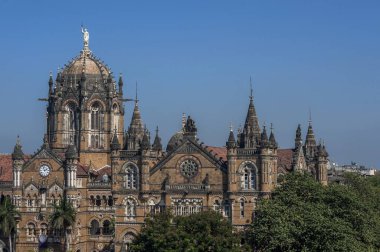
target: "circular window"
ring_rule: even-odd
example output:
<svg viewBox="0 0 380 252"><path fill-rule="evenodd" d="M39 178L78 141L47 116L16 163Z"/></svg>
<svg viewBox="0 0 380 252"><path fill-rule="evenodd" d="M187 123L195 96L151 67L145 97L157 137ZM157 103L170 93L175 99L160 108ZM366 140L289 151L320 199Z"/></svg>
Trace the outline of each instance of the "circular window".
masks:
<svg viewBox="0 0 380 252"><path fill-rule="evenodd" d="M190 178L194 176L198 173L198 168L199 170L198 164L194 161L190 159L188 159L184 161L180 164L180 170L183 176Z"/></svg>

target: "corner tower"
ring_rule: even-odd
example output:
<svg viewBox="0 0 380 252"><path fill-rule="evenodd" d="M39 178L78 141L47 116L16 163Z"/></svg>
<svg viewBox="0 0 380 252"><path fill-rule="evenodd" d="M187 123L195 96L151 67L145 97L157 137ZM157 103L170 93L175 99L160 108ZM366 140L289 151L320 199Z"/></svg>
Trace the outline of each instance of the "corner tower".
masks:
<svg viewBox="0 0 380 252"><path fill-rule="evenodd" d="M98 158L99 154L103 154L99 161L101 166L109 163L110 147L110 143L115 129L119 139L123 139L124 123L124 113L122 93L123 80L120 75L118 90L111 71L103 62L92 53L89 47L89 36L88 31L84 28L83 35L83 48L78 56L74 58L62 69L58 70L55 86L51 75L49 81L49 88L47 112L47 136L49 145L51 149L59 153L64 153L70 145L75 145L79 158L82 163L88 163L92 158L95 152Z"/></svg>

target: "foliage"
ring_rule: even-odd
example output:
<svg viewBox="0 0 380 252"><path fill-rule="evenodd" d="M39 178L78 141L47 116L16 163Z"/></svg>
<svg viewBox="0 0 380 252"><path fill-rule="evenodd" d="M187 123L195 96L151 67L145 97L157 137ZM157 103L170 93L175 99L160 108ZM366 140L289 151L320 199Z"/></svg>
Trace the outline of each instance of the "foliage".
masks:
<svg viewBox="0 0 380 252"><path fill-rule="evenodd" d="M72 204L65 197L58 203L60 204L54 204L53 207L53 213L50 215L49 222L52 228L58 230L63 230L65 233L65 242L66 250L70 249L69 248L68 239L68 228L74 224L76 219L76 210Z"/></svg>
<svg viewBox="0 0 380 252"><path fill-rule="evenodd" d="M14 244L13 240L15 240L15 236L16 232L15 232L17 225L17 219L21 218L21 216L14 205L13 205L9 196L5 197L3 195L0 199L0 233L5 236L8 236L9 244L10 251L14 251Z"/></svg>
<svg viewBox="0 0 380 252"><path fill-rule="evenodd" d="M232 225L223 216L216 212L212 211L207 211L186 216L181 216L175 217L168 211L158 214L153 217L146 220L146 224L143 228L141 232L136 238L132 245L132 251L155 251L159 252L168 251L229 251L240 251L238 246L239 242L239 236L233 233Z"/></svg>
<svg viewBox="0 0 380 252"><path fill-rule="evenodd" d="M271 199L260 200L254 221L249 231L250 244L258 251L364 251L380 249L380 203L378 191L363 178L355 175L347 175L345 185L334 184L327 186L323 186L308 175L294 173L286 176L283 184L273 192Z"/></svg>

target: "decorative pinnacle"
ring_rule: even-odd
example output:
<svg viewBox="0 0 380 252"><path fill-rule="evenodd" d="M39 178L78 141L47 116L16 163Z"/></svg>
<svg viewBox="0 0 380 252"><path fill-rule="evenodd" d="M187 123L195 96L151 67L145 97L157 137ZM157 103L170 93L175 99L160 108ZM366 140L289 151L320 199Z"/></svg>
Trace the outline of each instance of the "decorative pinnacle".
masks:
<svg viewBox="0 0 380 252"><path fill-rule="evenodd" d="M253 100L253 92L252 83L252 79L250 75L250 100Z"/></svg>
<svg viewBox="0 0 380 252"><path fill-rule="evenodd" d="M135 93L136 91L135 96L135 103L137 104L139 100L138 99L138 84L136 80L136 88Z"/></svg>
<svg viewBox="0 0 380 252"><path fill-rule="evenodd" d="M273 123L270 123L270 129L272 133L273 130Z"/></svg>
<svg viewBox="0 0 380 252"><path fill-rule="evenodd" d="M156 125L156 135L158 135L159 129L158 125L157 127Z"/></svg>
<svg viewBox="0 0 380 252"><path fill-rule="evenodd" d="M230 131L233 132L233 126L231 121L230 124Z"/></svg>
<svg viewBox="0 0 380 252"><path fill-rule="evenodd" d="M16 145L20 145L20 137L18 134L16 140Z"/></svg>
<svg viewBox="0 0 380 252"><path fill-rule="evenodd" d="M311 110L309 107L309 119L308 122L310 126L312 123L312 119Z"/></svg>

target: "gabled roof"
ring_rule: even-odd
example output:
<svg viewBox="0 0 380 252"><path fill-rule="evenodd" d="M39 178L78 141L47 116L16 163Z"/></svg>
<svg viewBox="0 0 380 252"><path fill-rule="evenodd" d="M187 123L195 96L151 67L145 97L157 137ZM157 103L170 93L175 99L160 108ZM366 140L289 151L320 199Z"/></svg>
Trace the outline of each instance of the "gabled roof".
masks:
<svg viewBox="0 0 380 252"><path fill-rule="evenodd" d="M11 154L0 154L0 181L3 182L9 181L13 181L12 163L12 158Z"/></svg>
<svg viewBox="0 0 380 252"><path fill-rule="evenodd" d="M278 167L281 167L287 170L287 171L291 171L292 167L293 155L293 149L278 149L277 153L278 157Z"/></svg>
<svg viewBox="0 0 380 252"><path fill-rule="evenodd" d="M216 167L220 168L223 172L226 172L225 161L221 160L217 156L210 152L211 149L207 149L207 147L204 147L199 144L191 139L185 138L180 144L176 146L177 147L166 156L157 163L156 166L149 172L152 174L154 173L162 167L173 157L178 154L183 153L198 153L203 154L203 156L207 158L210 162L214 163ZM191 152L185 151L184 150L187 149L191 149ZM220 148L220 152L224 152L221 150L225 147L220 147ZM219 147L215 147L215 148L219 148Z"/></svg>

